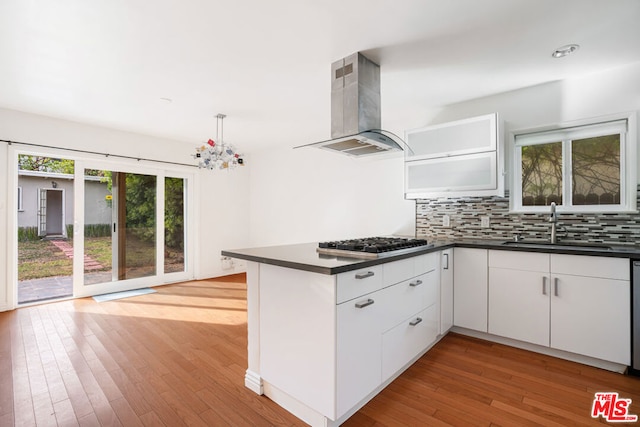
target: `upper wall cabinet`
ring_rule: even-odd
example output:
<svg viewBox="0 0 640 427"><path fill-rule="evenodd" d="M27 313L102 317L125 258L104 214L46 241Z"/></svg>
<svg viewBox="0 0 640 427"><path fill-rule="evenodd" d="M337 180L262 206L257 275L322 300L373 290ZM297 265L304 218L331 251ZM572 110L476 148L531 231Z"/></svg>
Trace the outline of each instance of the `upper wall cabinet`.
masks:
<svg viewBox="0 0 640 427"><path fill-rule="evenodd" d="M504 195L503 157L501 140L498 128L498 116L494 113L481 116L427 127L406 132L404 137L410 149L405 151L405 197L409 199L440 197L447 197Z"/></svg>

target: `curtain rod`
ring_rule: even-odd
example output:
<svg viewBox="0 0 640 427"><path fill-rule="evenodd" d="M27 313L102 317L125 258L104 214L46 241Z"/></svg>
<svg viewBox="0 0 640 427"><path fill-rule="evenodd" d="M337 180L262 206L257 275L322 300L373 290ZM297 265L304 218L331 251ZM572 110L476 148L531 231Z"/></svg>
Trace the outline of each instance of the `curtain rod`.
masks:
<svg viewBox="0 0 640 427"><path fill-rule="evenodd" d="M176 165L183 166L194 167L198 167L197 165L159 160L155 159L151 159L129 156L115 154L103 153L93 151L69 148L57 147L53 147L45 145L39 144L8 140L0 139L0 142L4 142L10 145L14 144L21 145L46 148L50 148L82 153L90 154L99 155L107 157L114 157L133 160L159 163Z"/></svg>

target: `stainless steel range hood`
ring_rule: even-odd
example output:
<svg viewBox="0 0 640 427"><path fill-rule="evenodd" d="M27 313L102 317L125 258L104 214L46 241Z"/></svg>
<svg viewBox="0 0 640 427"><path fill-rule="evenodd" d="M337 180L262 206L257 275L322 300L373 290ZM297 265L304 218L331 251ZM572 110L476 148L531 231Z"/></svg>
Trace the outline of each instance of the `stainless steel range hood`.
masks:
<svg viewBox="0 0 640 427"><path fill-rule="evenodd" d="M381 129L380 86L380 67L360 53L355 53L332 64L331 69L332 76L331 107L331 139L294 148L309 147L315 147L355 157L361 157L375 154L402 151L404 143L399 137L392 133Z"/></svg>

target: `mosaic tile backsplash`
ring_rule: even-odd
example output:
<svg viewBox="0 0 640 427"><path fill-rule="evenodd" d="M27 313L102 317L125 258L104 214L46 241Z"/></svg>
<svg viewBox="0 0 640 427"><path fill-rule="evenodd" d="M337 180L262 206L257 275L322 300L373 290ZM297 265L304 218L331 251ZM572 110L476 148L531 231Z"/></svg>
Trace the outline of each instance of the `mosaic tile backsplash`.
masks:
<svg viewBox="0 0 640 427"><path fill-rule="evenodd" d="M429 240L478 239L512 240L517 233L526 240L548 240L550 235L550 225L548 221L549 214L509 214L509 197L466 197L451 199L426 199L416 200L416 234L418 238L425 238ZM558 229L558 242L566 241L592 243L603 243L628 246L640 245L640 212L628 214L559 214ZM481 217L489 217L489 227L482 227ZM450 217L450 223L448 227L443 226L443 218L446 214ZM640 187L637 196L640 197Z"/></svg>

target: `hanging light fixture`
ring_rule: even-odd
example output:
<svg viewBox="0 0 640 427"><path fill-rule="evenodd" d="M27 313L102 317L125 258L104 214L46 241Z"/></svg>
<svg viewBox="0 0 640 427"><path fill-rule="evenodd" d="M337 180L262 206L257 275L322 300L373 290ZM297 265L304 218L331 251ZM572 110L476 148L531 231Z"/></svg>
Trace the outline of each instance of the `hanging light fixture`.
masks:
<svg viewBox="0 0 640 427"><path fill-rule="evenodd" d="M206 144L196 148L196 153L193 158L198 159L198 168L215 169L232 169L239 165L243 166L244 162L241 154L237 153L234 146L225 142L224 139L223 121L226 115L220 113L216 115L216 140L209 139Z"/></svg>

